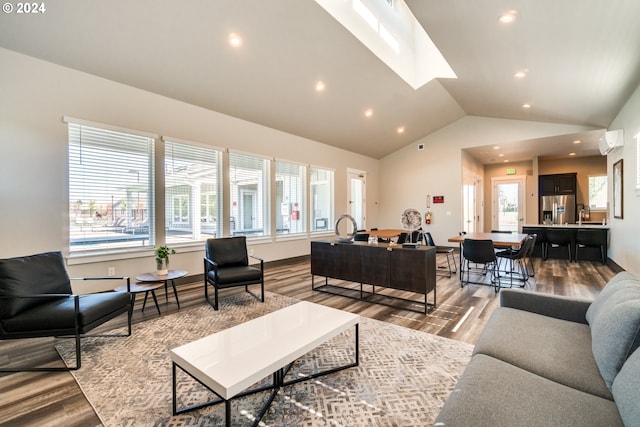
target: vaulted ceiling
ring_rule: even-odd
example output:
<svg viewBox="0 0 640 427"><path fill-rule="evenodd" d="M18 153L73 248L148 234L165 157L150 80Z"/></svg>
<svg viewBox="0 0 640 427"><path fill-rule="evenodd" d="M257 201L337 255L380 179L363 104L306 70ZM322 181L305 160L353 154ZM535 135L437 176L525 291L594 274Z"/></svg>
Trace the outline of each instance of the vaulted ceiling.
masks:
<svg viewBox="0 0 640 427"><path fill-rule="evenodd" d="M14 12L0 14L0 46L55 63L378 159L467 115L581 125L594 129L606 129L640 81L640 1L636 0L482 0L406 0L408 6L457 74L457 79L435 79L415 91L313 0L190 0L159 3L153 0L66 0L62 2L46 2L45 14L18 15ZM498 16L513 9L517 12L515 21L506 25L498 22ZM575 137L565 136L550 144L538 144L557 151L559 143L571 143ZM242 36L242 47L232 48L228 42L230 32ZM591 148L597 146L598 133L585 132ZM316 81L323 81L327 87L321 94L315 90ZM526 71L524 79L513 77L517 71ZM363 112L373 110L369 118Z"/></svg>

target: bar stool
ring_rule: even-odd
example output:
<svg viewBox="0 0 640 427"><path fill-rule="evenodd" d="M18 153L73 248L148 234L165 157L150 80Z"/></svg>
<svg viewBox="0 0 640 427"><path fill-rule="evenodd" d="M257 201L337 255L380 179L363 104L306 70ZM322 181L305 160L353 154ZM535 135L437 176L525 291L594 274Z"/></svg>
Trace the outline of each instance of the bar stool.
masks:
<svg viewBox="0 0 640 427"><path fill-rule="evenodd" d="M602 264L606 264L606 260L604 250L603 236L600 230L578 229L576 236L575 258L576 262L578 258L579 248L591 247L595 248L599 248L601 260Z"/></svg>
<svg viewBox="0 0 640 427"><path fill-rule="evenodd" d="M548 228L545 233L544 250L544 259L546 260L548 257L550 248L558 248L566 246L568 251L568 259L570 263L573 260L571 247L572 243L572 238L571 234L568 230Z"/></svg>

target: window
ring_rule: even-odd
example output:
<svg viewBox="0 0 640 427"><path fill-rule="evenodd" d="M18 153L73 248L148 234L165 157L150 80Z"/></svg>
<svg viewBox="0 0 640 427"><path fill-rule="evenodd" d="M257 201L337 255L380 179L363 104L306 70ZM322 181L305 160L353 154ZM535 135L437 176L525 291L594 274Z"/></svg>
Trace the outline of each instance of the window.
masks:
<svg viewBox="0 0 640 427"><path fill-rule="evenodd" d="M311 220L311 231L319 231L334 230L334 225L333 205L334 201L334 170L310 167L310 198Z"/></svg>
<svg viewBox="0 0 640 427"><path fill-rule="evenodd" d="M164 164L165 184L165 227L166 233L165 242L170 243L184 243L198 241L221 235L221 167L221 151L188 143L165 139L165 160Z"/></svg>
<svg viewBox="0 0 640 427"><path fill-rule="evenodd" d="M640 191L640 133L639 133L635 136L636 142L636 194Z"/></svg>
<svg viewBox="0 0 640 427"><path fill-rule="evenodd" d="M229 153L230 194L231 206L230 230L232 235L265 236L270 235L270 220L269 213L270 209L269 176L269 161L265 158L258 157L236 153Z"/></svg>
<svg viewBox="0 0 640 427"><path fill-rule="evenodd" d="M589 198L589 206L590 210L606 210L607 206L607 176L606 175L602 176L588 176Z"/></svg>
<svg viewBox="0 0 640 427"><path fill-rule="evenodd" d="M69 139L69 186L70 252L119 249L137 246L152 246L154 242L153 226L154 204L152 187L153 177L153 148L155 137L90 126L68 121Z"/></svg>
<svg viewBox="0 0 640 427"><path fill-rule="evenodd" d="M276 194L276 234L298 233L302 233L306 231L305 187L306 187L306 167L301 165L279 161L275 161L276 177L276 186L275 190Z"/></svg>

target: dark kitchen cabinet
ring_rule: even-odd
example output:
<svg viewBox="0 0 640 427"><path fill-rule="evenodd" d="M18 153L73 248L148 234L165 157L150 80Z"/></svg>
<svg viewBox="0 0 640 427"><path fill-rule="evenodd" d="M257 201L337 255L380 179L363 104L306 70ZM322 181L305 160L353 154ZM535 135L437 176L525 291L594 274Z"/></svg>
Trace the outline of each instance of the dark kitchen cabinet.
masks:
<svg viewBox="0 0 640 427"><path fill-rule="evenodd" d="M539 177L539 196L549 195L575 194L577 187L577 173L567 173L565 174L541 175Z"/></svg>

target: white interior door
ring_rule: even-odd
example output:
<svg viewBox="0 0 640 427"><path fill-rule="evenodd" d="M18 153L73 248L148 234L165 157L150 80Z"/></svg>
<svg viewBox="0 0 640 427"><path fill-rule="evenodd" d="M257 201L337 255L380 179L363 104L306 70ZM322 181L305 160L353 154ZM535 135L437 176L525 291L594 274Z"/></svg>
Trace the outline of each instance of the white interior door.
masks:
<svg viewBox="0 0 640 427"><path fill-rule="evenodd" d="M348 213L355 219L358 229L366 229L366 214L365 209L366 205L365 201L366 189L366 175L364 172L354 171L349 171L348 174Z"/></svg>
<svg viewBox="0 0 640 427"><path fill-rule="evenodd" d="M526 176L514 176L508 177L492 178L492 230L519 232L522 228L526 211L525 200L525 196Z"/></svg>
<svg viewBox="0 0 640 427"><path fill-rule="evenodd" d="M469 233L479 231L478 227L480 219L480 213L478 190L480 180L476 179L476 177L469 175L465 175L463 179L463 230Z"/></svg>

